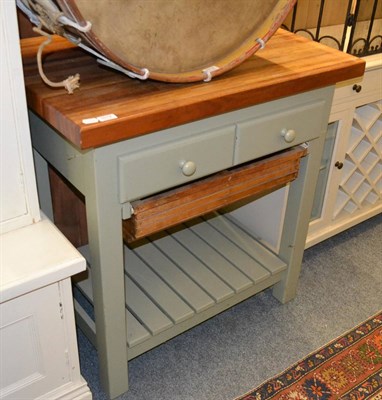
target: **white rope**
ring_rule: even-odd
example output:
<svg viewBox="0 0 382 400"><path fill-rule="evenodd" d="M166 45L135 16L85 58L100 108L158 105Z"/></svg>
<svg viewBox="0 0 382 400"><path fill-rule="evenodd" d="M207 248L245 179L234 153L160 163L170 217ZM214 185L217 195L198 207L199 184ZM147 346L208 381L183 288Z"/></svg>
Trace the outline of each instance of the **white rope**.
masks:
<svg viewBox="0 0 382 400"><path fill-rule="evenodd" d="M259 38L257 38L256 41L260 46L261 49L264 49L265 47L265 41L263 39Z"/></svg>
<svg viewBox="0 0 382 400"><path fill-rule="evenodd" d="M42 63L42 53L44 48L52 42L52 36L48 33L43 31L39 28L34 27L33 30L41 35L45 36L48 39L41 44L38 50L37 57L38 67L39 73L43 81L48 85L52 87L64 87L70 95L73 91L79 87L80 75L76 73L74 76L70 76L64 80L60 82L54 82L49 79L45 74L43 70Z"/></svg>
<svg viewBox="0 0 382 400"><path fill-rule="evenodd" d="M147 68L141 69L142 74L137 74L124 68L119 65L118 65L111 61L107 58L93 49L87 46L80 42L76 44L85 50L90 53L97 57L97 62L108 67L116 70L123 73L131 78L136 78L141 80L145 80L149 78L150 73L148 69Z"/></svg>
<svg viewBox="0 0 382 400"><path fill-rule="evenodd" d="M85 33L91 30L92 26L91 22L87 21L85 26L80 25L66 17L66 16L63 15L58 18L58 21L64 25L69 26L70 26L81 32L83 32Z"/></svg>
<svg viewBox="0 0 382 400"><path fill-rule="evenodd" d="M203 71L203 72L206 77L203 81L206 82L208 82L212 80L212 76L211 71L207 70L208 71Z"/></svg>
<svg viewBox="0 0 382 400"><path fill-rule="evenodd" d="M131 78L136 78L141 80L145 80L149 78L150 73L148 69L147 68L141 69L142 73L142 75L137 74L125 69L109 60L107 61L101 59L97 59L98 63L99 63L108 67L116 70L125 74Z"/></svg>
<svg viewBox="0 0 382 400"><path fill-rule="evenodd" d="M219 70L219 67L215 66L211 66L203 70L202 71L205 77L204 82L208 82L212 80L212 72Z"/></svg>

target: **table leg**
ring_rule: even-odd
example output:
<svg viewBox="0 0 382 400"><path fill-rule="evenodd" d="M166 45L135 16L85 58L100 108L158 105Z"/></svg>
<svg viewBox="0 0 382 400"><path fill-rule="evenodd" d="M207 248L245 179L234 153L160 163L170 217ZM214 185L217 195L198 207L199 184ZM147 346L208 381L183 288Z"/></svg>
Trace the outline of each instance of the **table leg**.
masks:
<svg viewBox="0 0 382 400"><path fill-rule="evenodd" d="M305 245L315 193L316 184L319 173L322 155L326 137L327 127L334 90L334 86L326 89L322 99L325 103L325 109L322 116L322 124L319 128L320 135L315 139L308 142L308 155L301 160L299 175L297 179L291 183L288 198L284 221L279 253L280 258L286 262L288 266L282 280L273 287L273 295L280 301L284 303L294 298L296 294L298 282Z"/></svg>
<svg viewBox="0 0 382 400"><path fill-rule="evenodd" d="M121 206L117 200L116 187L112 185L106 160L102 160L102 151L95 150L88 155L87 165L84 176L86 184L86 209L91 261L93 294L96 329L96 337L99 360L100 378L104 389L111 398L117 397L128 390L127 353L127 347L125 313L125 298Z"/></svg>
<svg viewBox="0 0 382 400"><path fill-rule="evenodd" d="M297 287L309 224L310 216L314 198L315 190L315 186L318 175L321 160L321 156L325 138L324 136L309 142L308 156L302 159L298 178L291 183L288 198L279 255L289 265L282 280L273 287L273 294L280 302L285 303L295 297L297 291Z"/></svg>

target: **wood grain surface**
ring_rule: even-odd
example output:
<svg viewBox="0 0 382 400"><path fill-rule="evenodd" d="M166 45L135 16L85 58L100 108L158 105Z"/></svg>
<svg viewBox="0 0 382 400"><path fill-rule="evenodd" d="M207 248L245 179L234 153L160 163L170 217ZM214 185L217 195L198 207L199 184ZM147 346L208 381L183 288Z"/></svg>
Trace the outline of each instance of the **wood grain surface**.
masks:
<svg viewBox="0 0 382 400"><path fill-rule="evenodd" d="M208 117L288 96L323 87L363 75L365 64L363 60L311 41L280 29L269 41L265 49L260 51L233 70L206 83L180 84L133 80L120 73L100 66L93 57L77 48L73 49L60 38L49 47L44 58L44 69L47 76L55 82L77 73L81 74L81 87L70 96L64 89L54 89L45 85L38 74L34 53L42 39L34 38L20 40L23 56L28 107L48 122L77 147L81 149L93 148ZM118 118L108 121L86 125L82 121L89 118L95 118L114 113Z"/></svg>

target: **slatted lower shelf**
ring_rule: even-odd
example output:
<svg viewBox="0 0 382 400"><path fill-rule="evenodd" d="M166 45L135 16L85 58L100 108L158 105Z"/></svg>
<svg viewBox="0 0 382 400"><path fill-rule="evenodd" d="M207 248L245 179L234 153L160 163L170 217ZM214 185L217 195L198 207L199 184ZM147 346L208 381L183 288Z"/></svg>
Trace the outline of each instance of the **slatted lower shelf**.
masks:
<svg viewBox="0 0 382 400"><path fill-rule="evenodd" d="M130 359L154 347L279 281L282 273L286 268L286 264L238 226L223 215L212 215L207 217L200 218L139 243L133 248L125 246L125 272L128 355ZM88 279L78 282L77 286L92 303L91 268L90 266ZM88 248L83 246L81 251L88 260ZM82 309L78 316L84 315ZM96 329L88 326L87 329Z"/></svg>

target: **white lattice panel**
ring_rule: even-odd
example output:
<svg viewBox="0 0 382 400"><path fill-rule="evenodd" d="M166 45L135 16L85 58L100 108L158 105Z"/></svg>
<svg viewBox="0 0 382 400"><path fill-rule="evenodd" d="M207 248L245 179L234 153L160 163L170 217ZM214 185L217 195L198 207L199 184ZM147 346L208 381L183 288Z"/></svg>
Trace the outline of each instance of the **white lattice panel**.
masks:
<svg viewBox="0 0 382 400"><path fill-rule="evenodd" d="M341 218L346 214L353 214L359 210L374 206L379 202L382 202L382 99L356 108L353 120L343 167L342 175L334 211L333 219Z"/></svg>

